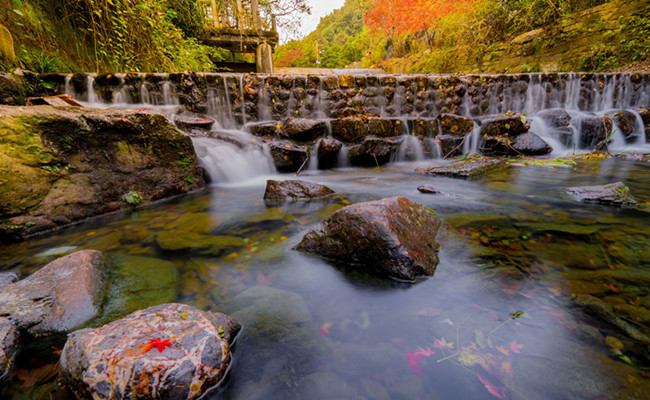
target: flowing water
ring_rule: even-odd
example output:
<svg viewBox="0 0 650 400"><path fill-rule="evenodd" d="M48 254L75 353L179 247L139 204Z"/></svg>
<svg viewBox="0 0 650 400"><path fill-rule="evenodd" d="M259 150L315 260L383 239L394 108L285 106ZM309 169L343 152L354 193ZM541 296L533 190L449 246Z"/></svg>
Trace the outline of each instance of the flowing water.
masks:
<svg viewBox="0 0 650 400"><path fill-rule="evenodd" d="M213 182L206 190L154 204L132 211L101 217L22 244L0 244L0 268L26 275L60 256L83 249L168 260L177 268L172 300L234 316L245 326L233 352L233 363L226 380L207 399L641 399L650 397L650 280L646 271L650 268L650 163L619 159L581 161L571 169L531 165L501 170L483 178L469 181L414 174L414 168L449 163L437 157L440 147L424 154L413 136L407 136L394 163L382 168L362 169L339 164L340 169L321 171L309 167L299 178L327 185L337 192L333 197L318 201L271 205L262 201L266 179L295 179L294 175L277 175L262 142L243 131L232 117L234 104L218 96L212 99L212 115L219 122L211 137L193 138L200 160ZM439 235L440 261L434 276L409 283L381 280L352 269L344 269L292 250L309 228L347 204L401 195L433 209L446 222ZM1 398L9 399L72 399L56 382L56 357L22 357ZM576 203L565 195L563 187L624 181L641 204L637 209L620 209ZM118 108L152 108L173 118L177 111L173 94L157 103L149 92L149 103L110 104ZM417 191L417 186L431 184L444 194L431 196ZM471 142L464 151L476 150Z"/></svg>

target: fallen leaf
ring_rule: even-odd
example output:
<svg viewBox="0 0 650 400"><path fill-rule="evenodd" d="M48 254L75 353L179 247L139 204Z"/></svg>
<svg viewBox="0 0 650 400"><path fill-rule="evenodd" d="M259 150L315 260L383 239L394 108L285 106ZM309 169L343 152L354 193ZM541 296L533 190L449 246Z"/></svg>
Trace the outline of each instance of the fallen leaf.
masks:
<svg viewBox="0 0 650 400"><path fill-rule="evenodd" d="M326 322L328 323L324 323L319 329L319 331L320 335L324 337L329 335L329 331L333 324L332 322Z"/></svg>
<svg viewBox="0 0 650 400"><path fill-rule="evenodd" d="M502 346L499 346L495 348L497 349L497 350L506 356L509 356L510 354L511 353Z"/></svg>
<svg viewBox="0 0 650 400"><path fill-rule="evenodd" d="M514 353L520 353L520 351L524 346L520 344L518 344L516 339L514 339L510 344L510 350Z"/></svg>

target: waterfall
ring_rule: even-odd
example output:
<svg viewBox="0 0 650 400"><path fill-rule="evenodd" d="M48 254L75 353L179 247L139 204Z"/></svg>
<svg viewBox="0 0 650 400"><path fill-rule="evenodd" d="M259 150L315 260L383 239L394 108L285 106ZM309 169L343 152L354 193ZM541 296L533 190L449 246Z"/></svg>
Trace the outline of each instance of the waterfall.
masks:
<svg viewBox="0 0 650 400"><path fill-rule="evenodd" d="M650 75L621 73L541 73L498 75L280 75L252 75L228 73L185 74L129 74L117 76L87 74L66 76L60 88L75 97L84 76L87 91L81 100L92 107L142 108L160 112L170 117L183 110L190 110L207 115L217 121L216 129L241 130L242 125L265 121L280 121L287 117L303 117L322 121L328 126L328 136L332 136L330 120L334 117L354 115L375 115L398 120L407 128L420 121L430 124L435 132L428 133L418 132L419 138L410 137L410 131L402 132L403 137L392 159L399 161L435 156L440 146L434 139L442 133L435 131L435 119L440 114L453 114L475 120L474 127L462 146L464 154L479 152L480 128L475 122L482 116L509 113L524 113L531 124L531 130L552 146L555 154L591 149L584 144L590 142L595 119L610 121L605 129L612 142L610 150L635 149L648 152L644 121L635 107L650 107ZM571 123L557 127L537 115L551 109L565 111ZM631 134L628 119L625 137L614 117L622 111L636 113ZM339 153L339 166L345 166L345 149Z"/></svg>

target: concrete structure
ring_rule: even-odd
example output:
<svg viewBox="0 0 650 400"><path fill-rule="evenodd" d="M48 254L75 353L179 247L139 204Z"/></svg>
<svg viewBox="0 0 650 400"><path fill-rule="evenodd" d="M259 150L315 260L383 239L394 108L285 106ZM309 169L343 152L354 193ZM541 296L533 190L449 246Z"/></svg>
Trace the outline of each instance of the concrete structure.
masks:
<svg viewBox="0 0 650 400"><path fill-rule="evenodd" d="M224 48L234 53L248 53L255 54L256 72L261 73L273 73L273 65L272 54L279 41L279 37L276 27L275 16L271 15L266 19L261 18L258 0L248 0L245 8L242 0L203 0L203 9L206 23L204 35L202 41L207 45Z"/></svg>

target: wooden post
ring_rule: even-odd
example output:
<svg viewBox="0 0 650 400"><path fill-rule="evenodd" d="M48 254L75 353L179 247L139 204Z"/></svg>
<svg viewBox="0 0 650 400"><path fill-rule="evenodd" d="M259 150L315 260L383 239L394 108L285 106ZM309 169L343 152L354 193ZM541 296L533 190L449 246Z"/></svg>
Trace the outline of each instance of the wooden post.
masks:
<svg viewBox="0 0 650 400"><path fill-rule="evenodd" d="M273 61L272 57L273 49L268 43L264 42L257 46L256 53L256 69L257 73L273 74Z"/></svg>
<svg viewBox="0 0 650 400"><path fill-rule="evenodd" d="M259 5L258 0L251 0L251 9L254 28L254 29L258 31L261 29L260 18Z"/></svg>
<svg viewBox="0 0 650 400"><path fill-rule="evenodd" d="M244 16L243 9L242 0L236 0L237 16L237 28L241 30L246 28L245 27L243 19L243 14Z"/></svg>

